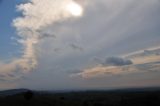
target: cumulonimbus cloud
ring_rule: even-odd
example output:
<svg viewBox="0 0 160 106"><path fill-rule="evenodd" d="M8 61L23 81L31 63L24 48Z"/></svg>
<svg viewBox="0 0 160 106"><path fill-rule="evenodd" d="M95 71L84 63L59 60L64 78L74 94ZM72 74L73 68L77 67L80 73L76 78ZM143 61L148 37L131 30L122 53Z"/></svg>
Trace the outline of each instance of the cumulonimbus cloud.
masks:
<svg viewBox="0 0 160 106"><path fill-rule="evenodd" d="M13 25L16 29L17 30L17 34L19 37L20 38L16 40L22 45L23 50L22 51L22 56L19 57L19 58L12 60L8 63L4 63L0 64L1 68L0 70L1 74L1 75L5 76L9 75L8 77L3 77L3 79L9 79L10 75L9 76L10 73L14 73L16 71L20 71L20 73L27 73L31 71L36 67L38 63L37 61L37 57L35 48L36 46L42 38L47 37L49 36L47 35L46 34L44 29L51 24L55 23L56 22L62 21L68 18L72 17L72 13L71 15L67 10L66 12L66 5L76 1L70 0L28 0L28 2L17 6L17 10L22 13L22 16L18 17L17 18L13 20ZM49 35L50 37L52 34ZM54 38L54 33L53 36Z"/></svg>

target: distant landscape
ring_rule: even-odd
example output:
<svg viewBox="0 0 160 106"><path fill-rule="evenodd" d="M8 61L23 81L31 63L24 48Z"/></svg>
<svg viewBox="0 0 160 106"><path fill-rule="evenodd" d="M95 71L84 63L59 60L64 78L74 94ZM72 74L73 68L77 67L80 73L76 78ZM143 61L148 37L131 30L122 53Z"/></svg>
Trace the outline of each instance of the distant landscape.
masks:
<svg viewBox="0 0 160 106"><path fill-rule="evenodd" d="M1 91L0 94L0 106L159 106L160 104L160 88L136 88L132 89L122 89L116 90L90 91L70 91L65 92L37 91L32 91L25 89L20 89ZM25 97L27 93L30 93L28 92L32 92L32 93L29 98L27 98Z"/></svg>

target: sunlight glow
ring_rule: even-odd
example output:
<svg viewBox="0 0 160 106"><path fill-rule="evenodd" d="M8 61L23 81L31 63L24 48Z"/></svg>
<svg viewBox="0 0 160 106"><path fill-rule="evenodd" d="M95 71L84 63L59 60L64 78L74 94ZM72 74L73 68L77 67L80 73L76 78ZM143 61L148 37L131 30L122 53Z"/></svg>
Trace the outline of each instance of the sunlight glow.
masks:
<svg viewBox="0 0 160 106"><path fill-rule="evenodd" d="M68 4L67 7L67 11L69 12L74 16L81 16L83 12L83 10L81 6L75 2L72 2Z"/></svg>

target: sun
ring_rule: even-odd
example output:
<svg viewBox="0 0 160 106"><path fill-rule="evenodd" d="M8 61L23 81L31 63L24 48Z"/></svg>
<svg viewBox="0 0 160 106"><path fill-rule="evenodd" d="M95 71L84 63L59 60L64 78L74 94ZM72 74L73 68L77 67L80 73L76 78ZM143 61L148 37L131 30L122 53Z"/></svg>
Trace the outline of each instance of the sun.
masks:
<svg viewBox="0 0 160 106"><path fill-rule="evenodd" d="M73 16L81 16L83 12L83 10L81 6L77 3L72 1L72 2L67 5L67 11L71 13Z"/></svg>

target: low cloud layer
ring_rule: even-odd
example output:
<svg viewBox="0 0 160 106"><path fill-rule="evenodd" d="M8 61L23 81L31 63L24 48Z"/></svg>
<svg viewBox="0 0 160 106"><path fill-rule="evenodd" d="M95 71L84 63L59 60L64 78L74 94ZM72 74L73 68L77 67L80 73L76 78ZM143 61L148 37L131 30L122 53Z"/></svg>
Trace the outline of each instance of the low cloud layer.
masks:
<svg viewBox="0 0 160 106"><path fill-rule="evenodd" d="M81 72L77 74L73 74L71 75L72 77L75 76L82 76L84 78L91 78L93 77L106 75L108 76L113 75L117 75L131 73L136 72L136 68L134 67L130 68L131 64L132 66L133 64L132 60L127 59L119 57L112 57L114 56L106 58L104 62L100 63L97 65L90 68L85 69Z"/></svg>
<svg viewBox="0 0 160 106"><path fill-rule="evenodd" d="M93 67L84 69L83 71L75 74L72 74L71 77L79 76L83 78L97 78L110 76L127 75L138 73L139 74L146 73L150 73L159 72L160 66L160 60L159 62L160 55L157 55L160 51L159 49L155 49L153 50L146 50L135 54L130 55L132 56L126 56L129 58L130 57L131 60L118 57L111 57L107 58L103 64L101 64L94 66ZM135 62L134 64L132 61L132 59ZM146 51L147 51L147 55L146 56ZM148 52L149 51L149 54ZM139 61L140 60L142 61Z"/></svg>

